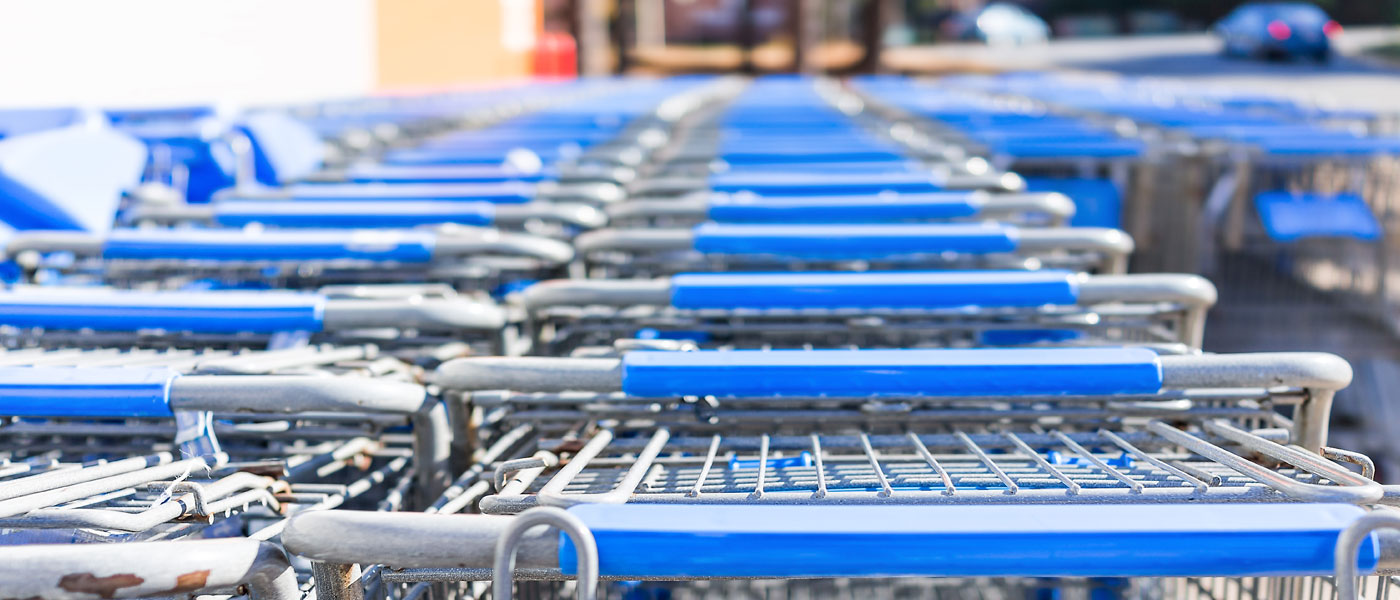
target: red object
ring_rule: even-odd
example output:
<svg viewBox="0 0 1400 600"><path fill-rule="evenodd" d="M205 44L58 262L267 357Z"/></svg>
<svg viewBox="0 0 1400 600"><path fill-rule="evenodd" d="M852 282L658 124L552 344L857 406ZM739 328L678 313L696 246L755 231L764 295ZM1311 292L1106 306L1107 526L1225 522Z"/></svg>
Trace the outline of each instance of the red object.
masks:
<svg viewBox="0 0 1400 600"><path fill-rule="evenodd" d="M1330 38L1343 32L1343 26L1334 20L1329 20L1323 27L1323 33Z"/></svg>
<svg viewBox="0 0 1400 600"><path fill-rule="evenodd" d="M1267 32L1273 39L1281 41L1288 39L1291 35L1291 29L1288 24L1278 20L1274 20L1267 25Z"/></svg>
<svg viewBox="0 0 1400 600"><path fill-rule="evenodd" d="M534 75L541 77L572 78L577 76L577 47L574 39L570 34L563 32L543 32L538 37L533 57Z"/></svg>

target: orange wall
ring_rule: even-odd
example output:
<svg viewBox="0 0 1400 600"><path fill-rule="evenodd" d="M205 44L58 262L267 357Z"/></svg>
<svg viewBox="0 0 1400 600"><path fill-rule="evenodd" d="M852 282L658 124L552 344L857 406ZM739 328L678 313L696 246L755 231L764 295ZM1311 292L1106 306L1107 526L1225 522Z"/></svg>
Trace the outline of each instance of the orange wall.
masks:
<svg viewBox="0 0 1400 600"><path fill-rule="evenodd" d="M377 29L377 86L380 90L425 87L448 86L470 82L521 77L530 74L531 51L505 48L503 44L504 3L518 3L531 13L528 17L535 32L539 31L541 15L538 0L377 0L376 5Z"/></svg>

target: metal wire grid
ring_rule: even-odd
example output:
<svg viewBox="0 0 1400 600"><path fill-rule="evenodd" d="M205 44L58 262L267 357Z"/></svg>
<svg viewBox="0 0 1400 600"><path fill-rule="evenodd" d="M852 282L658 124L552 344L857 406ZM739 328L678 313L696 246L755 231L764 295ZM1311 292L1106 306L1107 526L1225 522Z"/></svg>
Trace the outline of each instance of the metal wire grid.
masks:
<svg viewBox="0 0 1400 600"><path fill-rule="evenodd" d="M607 582L599 587L598 598L626 600L700 600L714 598L764 600L816 600L863 599L894 600L933 598L951 600L1019 600L1046 597L1080 600L1108 597L1124 600L1331 600L1337 597L1333 577L1195 577L1189 578L941 578L781 580L722 580L635 582ZM460 599L489 597L489 586L483 581L462 582L463 570L377 570L367 573L366 599ZM573 598L576 592L575 582L530 581L524 572L516 581L516 597L539 599ZM1361 577L1360 597L1369 600L1388 600L1400 592L1400 576Z"/></svg>
<svg viewBox="0 0 1400 600"><path fill-rule="evenodd" d="M18 344L21 338L0 338L14 343L0 349L0 366L89 367L166 367L188 374L282 374L306 372L312 370L330 374L348 374L354 372L381 377L407 378L406 365L381 352L377 346L370 344L348 345L318 344L271 350L207 347L175 347L136 345L139 336L85 332L75 336L88 342L80 345L32 346ZM41 332L32 339L48 342L55 333ZM109 341L125 343L120 345L103 343Z"/></svg>
<svg viewBox="0 0 1400 600"><path fill-rule="evenodd" d="M525 423L552 434L567 434L581 421L644 422L654 425L678 427L690 432L782 433L784 427L834 432L851 427L895 428L915 424L936 429L969 424L1015 424L1056 427L1074 431L1104 427L1115 429L1142 423L1155 418L1177 423L1192 423L1210 419L1227 419L1254 427L1287 427L1288 421L1275 410L1298 405L1306 400L1306 393L1295 390L1240 389L1236 390L1171 390L1152 395L992 397L947 398L914 396L852 397L717 398L713 397L637 398L618 393L580 392L543 393L473 392L470 400L485 410L499 410L503 423Z"/></svg>
<svg viewBox="0 0 1400 600"><path fill-rule="evenodd" d="M987 332L1027 332L1027 343L1062 341L1066 343L1179 343L1186 309L1170 302L1146 305L1122 305L1099 307L1089 310L1073 307L965 309L785 309L689 310L666 307L640 306L619 309L603 306L551 307L535 311L532 317L538 351L562 356L580 346L610 344L619 339L636 336L641 330L654 330L666 337L701 336L695 340L705 347L778 347L787 346L903 348L912 347L970 347L986 345L982 335Z"/></svg>
<svg viewBox="0 0 1400 600"><path fill-rule="evenodd" d="M167 367L187 375L319 375L331 377L368 377L411 382L416 375L410 366L391 357L381 356L374 345L344 346L319 345L267 351L210 349L153 349L136 347L80 348L22 348L0 351L0 366L85 367ZM11 417L0 422L0 440L6 441L0 456L8 460L24 460L56 454L84 459L109 458L176 450L176 426L170 419L130 418L54 418L40 419ZM371 436L406 445L410 436L384 433L408 422L404 415L308 413L296 415L242 411L214 412L214 431L233 454L246 457L277 456L303 443Z"/></svg>
<svg viewBox="0 0 1400 600"><path fill-rule="evenodd" d="M310 444L285 452L275 459L237 460L226 454L181 459L167 451L115 460L72 463L57 459L6 460L0 468L0 539L12 543L76 543L165 540L198 537L250 536L261 540L275 537L287 515L300 510L348 505L362 508L397 509L404 503L413 475L408 449L388 447L368 438Z"/></svg>
<svg viewBox="0 0 1400 600"><path fill-rule="evenodd" d="M1347 501L1348 488L1371 485L1337 464L1219 420L1204 421L1199 428L1177 428L1155 419L1138 428L1069 430L1056 428L953 427L874 433L860 427L834 433L812 428L805 434L698 434L665 428L630 430L602 429L574 438L545 437L537 443L535 455L494 464L497 494L481 499L483 513L514 513L539 504L566 505L591 502L688 503L932 503L1264 501L1317 500ZM1366 458L1329 449L1332 458L1370 468ZM1255 430L1271 437L1279 432Z"/></svg>
<svg viewBox="0 0 1400 600"><path fill-rule="evenodd" d="M375 371L393 367L395 358L404 363L430 366L449 359L463 356L507 354L507 347L516 345L515 329L509 326L506 332L465 330L449 334L429 331L376 328L330 332L235 333L231 334L152 330L130 332L41 330L0 328L0 365L21 366L24 360L18 352L49 353L48 357L34 356L32 366L170 366L178 369L195 368L214 373L221 358L227 358L229 363L260 362L250 352L280 352L295 356L300 348L373 348L379 359L365 359L366 369ZM62 357L75 352L84 354L80 361L70 362ZM315 343L303 346L310 337Z"/></svg>
<svg viewBox="0 0 1400 600"><path fill-rule="evenodd" d="M426 504L438 491L438 480L449 477L436 461L434 432L446 423L430 422L433 416L404 413L326 412L242 412L232 407L209 415L221 449L213 455L183 457L176 424L170 418L10 418L0 428L0 543L50 543L77 544L243 538L255 541L277 540L289 517L303 511L338 508L393 511ZM348 346L319 345L268 351L228 349L67 348L61 349L23 348L0 351L0 365L167 367L188 375L215 375L232 385L249 375L300 375L299 380L413 382L420 371L371 345ZM300 562L296 576L307 591L313 574Z"/></svg>

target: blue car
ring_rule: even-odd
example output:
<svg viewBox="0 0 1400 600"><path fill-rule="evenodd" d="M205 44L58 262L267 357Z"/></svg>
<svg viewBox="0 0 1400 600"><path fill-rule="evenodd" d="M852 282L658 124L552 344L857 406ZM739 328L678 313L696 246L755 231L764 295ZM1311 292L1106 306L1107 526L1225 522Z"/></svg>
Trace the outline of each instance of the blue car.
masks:
<svg viewBox="0 0 1400 600"><path fill-rule="evenodd" d="M1331 38L1342 31L1342 27L1317 6L1299 2L1282 3L1249 3L1238 7L1214 26L1213 30L1223 41L1223 55L1273 59L1308 58L1322 62L1329 60L1332 52Z"/></svg>

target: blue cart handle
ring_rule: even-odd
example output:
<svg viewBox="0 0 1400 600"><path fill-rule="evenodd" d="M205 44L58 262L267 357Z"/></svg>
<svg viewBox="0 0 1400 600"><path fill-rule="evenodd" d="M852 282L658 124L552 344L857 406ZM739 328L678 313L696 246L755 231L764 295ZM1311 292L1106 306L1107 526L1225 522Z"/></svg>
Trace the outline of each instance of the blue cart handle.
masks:
<svg viewBox="0 0 1400 600"><path fill-rule="evenodd" d="M140 207L129 212L126 218L131 222L151 222L170 224L193 221L213 222L225 227L242 227L252 224L289 228L355 228L378 229L404 228L448 224L476 226L519 226L535 220L587 229L595 228L606 224L607 219L601 210L590 205L549 202L534 202L514 204L498 204L483 202L403 201L372 202L360 201L295 202L283 200L222 200L206 205L169 207L158 206Z"/></svg>
<svg viewBox="0 0 1400 600"><path fill-rule="evenodd" d="M431 377L438 386L459 390L510 390L522 392L619 391L670 397L714 395L829 396L863 397L892 394L932 396L1086 394L1151 394L1164 389L1246 389L1287 387L1313 390L1324 396L1348 386L1353 373L1343 358L1327 353L1255 353L1158 356L1141 347L1007 349L703 351L685 352L639 351L616 358L487 357L453 359L441 365ZM1300 437L1303 446L1316 449L1325 438L1325 409L1304 419L1321 430ZM682 379L666 381L673 373Z"/></svg>
<svg viewBox="0 0 1400 600"><path fill-rule="evenodd" d="M214 201L235 200L275 200L309 202L396 202L419 201L464 202L486 202L496 204L524 203L533 199L536 185L531 183L508 181L493 183L419 183L399 184L377 183L335 183L301 184L276 188L266 187L229 188L214 194Z"/></svg>
<svg viewBox="0 0 1400 600"><path fill-rule="evenodd" d="M0 293L0 325L26 329L119 331L161 330L170 332L233 333L267 334L290 331L337 331L372 328L410 328L431 331L498 330L508 322L506 311L491 301L465 297L433 298L328 298L320 294L267 291L173 291L156 293L95 288L24 288Z"/></svg>
<svg viewBox="0 0 1400 600"><path fill-rule="evenodd" d="M102 248L102 257L107 259L160 260L194 260L227 262L321 260L349 259L411 263L425 263L432 259L437 238L434 232L410 230L272 230L201 229L120 229L110 233Z"/></svg>
<svg viewBox="0 0 1400 600"><path fill-rule="evenodd" d="M221 226L239 228L252 224L288 228L405 228L452 223L468 225L485 226L493 224L496 212L496 205L484 202L406 201L369 202L365 201L343 201L303 202L280 200L222 200L212 204L213 221Z"/></svg>
<svg viewBox="0 0 1400 600"><path fill-rule="evenodd" d="M691 395L729 397L1012 396L1154 394L1162 390L1162 368L1156 353L1142 348L1074 349L872 350L633 352L622 357L621 390L633 397L675 397Z"/></svg>
<svg viewBox="0 0 1400 600"><path fill-rule="evenodd" d="M671 277L671 305L682 309L793 308L945 308L970 306L993 307L1030 307L1048 305L1072 305L1078 303L1080 276L1066 271L948 271L944 272L906 272L682 274Z"/></svg>
<svg viewBox="0 0 1400 600"><path fill-rule="evenodd" d="M1379 539L1368 531L1356 536L1354 546L1339 548L1338 537L1367 514L1359 507L1340 504L1255 504L1245 505L1120 504L1112 505L800 506L668 505L578 505L569 509L594 535L602 575L634 577L809 577L932 576L1120 577L1332 575L1338 552L1347 552L1361 573L1372 573L1379 562ZM559 538L559 566L567 573L576 565L580 554L569 538Z"/></svg>
<svg viewBox="0 0 1400 600"><path fill-rule="evenodd" d="M636 397L718 396L729 397L1013 396L1155 394L1163 388L1162 360L1148 349L1127 347L1109 348L963 349L911 350L817 350L653 352L631 352L619 359L505 357L457 359L441 365L433 376L436 384L452 389L535 391L621 391Z"/></svg>
<svg viewBox="0 0 1400 600"><path fill-rule="evenodd" d="M801 308L909 308L1035 306L1050 304L1172 303L1191 311L1204 311L1214 304L1218 296L1211 281L1197 275L1165 274L1091 275L1048 270L1028 271L845 272L681 274L664 279L614 280L551 280L531 285L517 299L528 308L536 310L559 306L673 306L679 308L745 309L750 308L794 309Z"/></svg>
<svg viewBox="0 0 1400 600"><path fill-rule="evenodd" d="M170 386L179 374L173 370L162 368L122 368L0 367L0 415L27 417L167 417L173 414L170 405Z"/></svg>
<svg viewBox="0 0 1400 600"><path fill-rule="evenodd" d="M154 329L172 331L273 333L283 331L322 331L326 299L318 294L229 291L205 292L140 292L94 288L28 289L0 292L0 326L69 330L134 331Z"/></svg>
<svg viewBox="0 0 1400 600"><path fill-rule="evenodd" d="M607 576L627 579L930 576L1154 577L1323 575L1373 572L1389 543L1371 531L1397 525L1396 519L1350 505L1305 503L1162 504L1144 503L1062 505L913 505L853 506L661 504L575 505L567 512L592 535L569 529L585 546L560 537L559 530L500 543L516 517L501 515L443 515L362 511L308 511L291 517L282 538L288 550L303 557L334 563L392 564L418 568L449 567L490 568L499 549L518 552L526 567L572 570L582 564ZM385 531L397 532L381 544L342 544L341 539L379 536Z"/></svg>
<svg viewBox="0 0 1400 600"><path fill-rule="evenodd" d="M993 223L963 224L921 224L805 225L704 223L691 229L600 229L579 235L574 242L579 252L669 252L690 250L720 256L771 256L818 260L875 260L948 253L979 255L1002 253L1031 254L1060 251L1093 253L1104 257L1105 271L1116 273L1126 269L1126 259L1135 246L1131 237L1117 229L1082 227L1025 228Z"/></svg>
<svg viewBox="0 0 1400 600"><path fill-rule="evenodd" d="M360 412L414 414L432 407L435 401L420 385L394 381L365 380L361 378L284 375L182 375L169 368L86 367L22 367L0 367L0 416L121 418L128 417L169 417L176 411L245 411L295 414L310 412Z"/></svg>

